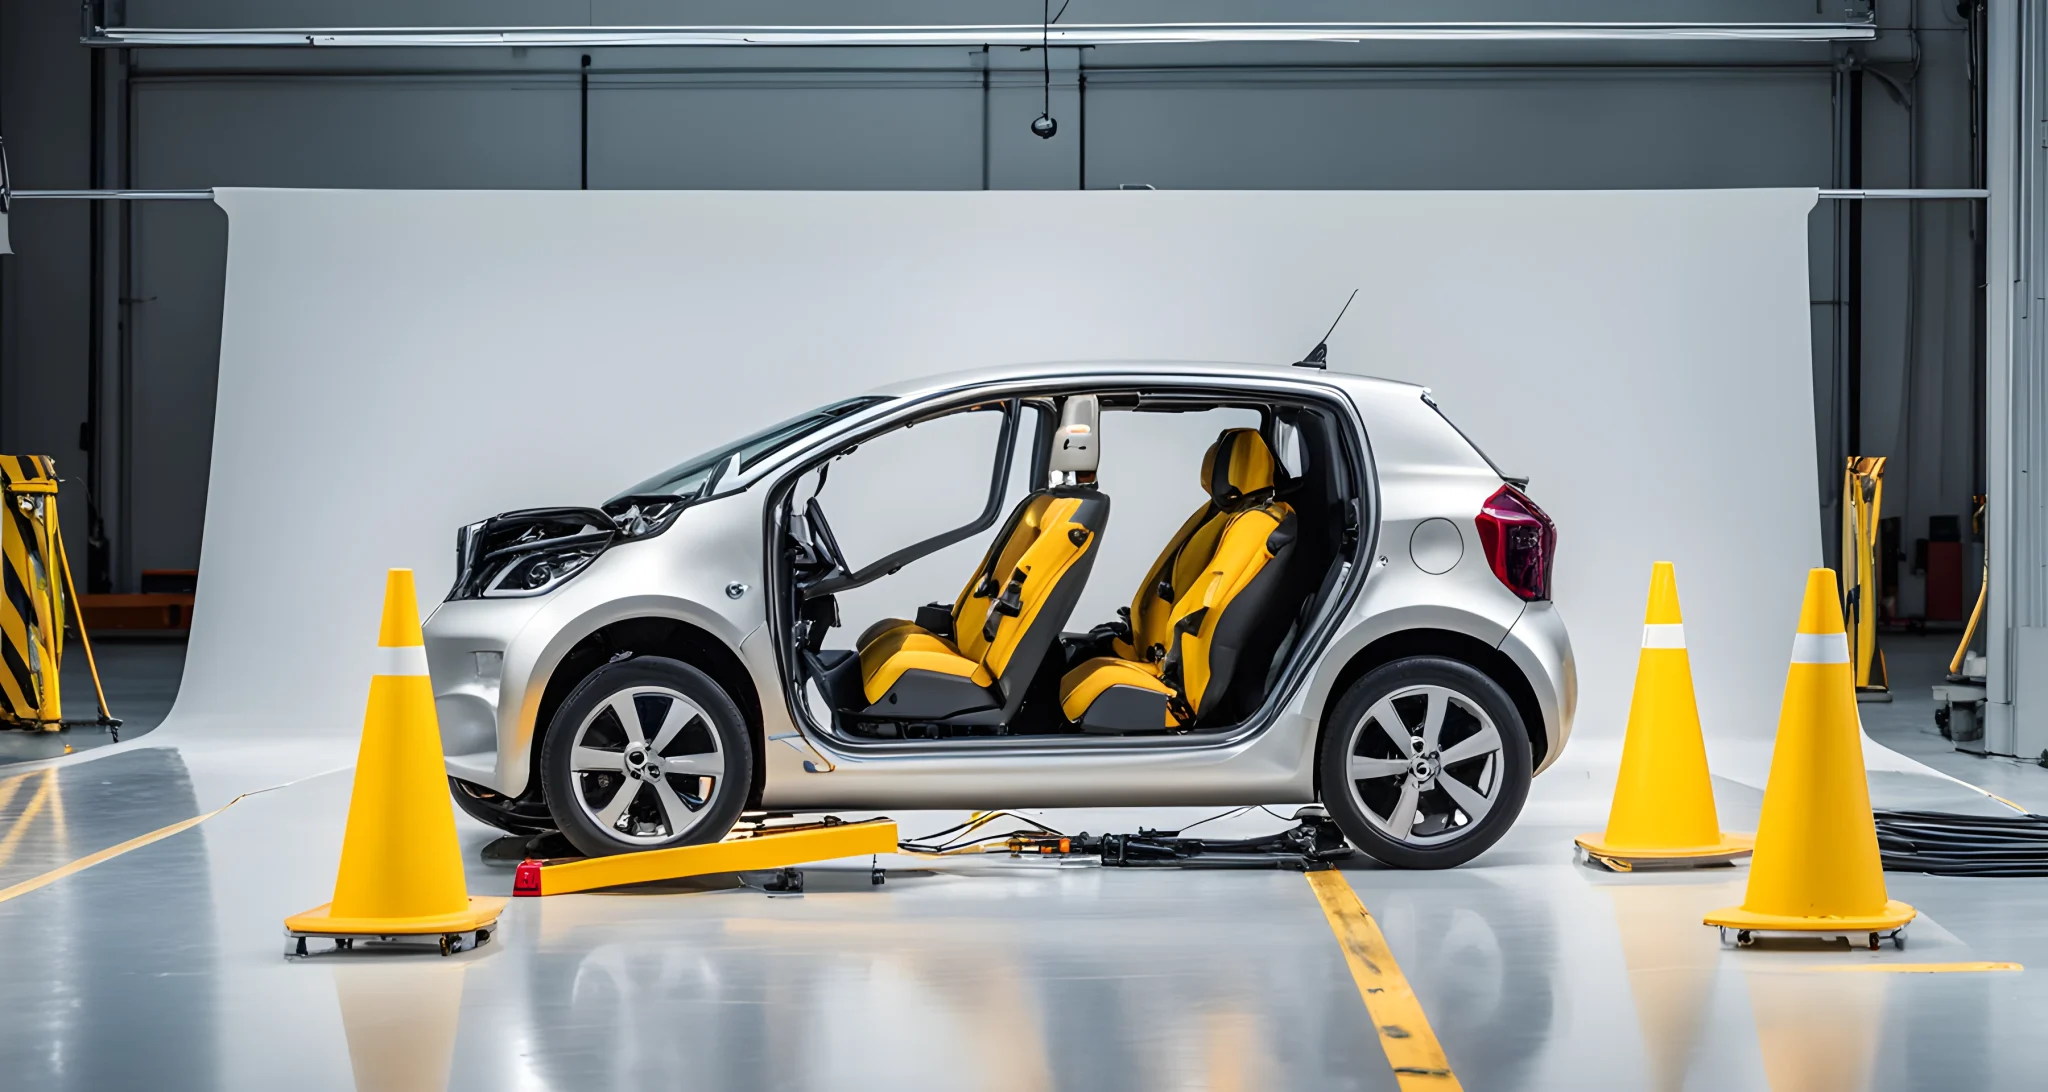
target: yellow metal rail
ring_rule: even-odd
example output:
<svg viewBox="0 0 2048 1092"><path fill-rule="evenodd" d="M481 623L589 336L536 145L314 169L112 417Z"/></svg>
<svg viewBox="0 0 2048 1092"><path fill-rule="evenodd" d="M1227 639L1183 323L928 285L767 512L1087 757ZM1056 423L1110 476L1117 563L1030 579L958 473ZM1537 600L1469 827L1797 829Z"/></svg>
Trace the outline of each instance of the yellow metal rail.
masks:
<svg viewBox="0 0 2048 1092"><path fill-rule="evenodd" d="M517 867L514 896L547 896L719 873L774 870L819 861L897 851L897 825L889 819L743 832L721 842L591 858L548 861L528 860Z"/></svg>

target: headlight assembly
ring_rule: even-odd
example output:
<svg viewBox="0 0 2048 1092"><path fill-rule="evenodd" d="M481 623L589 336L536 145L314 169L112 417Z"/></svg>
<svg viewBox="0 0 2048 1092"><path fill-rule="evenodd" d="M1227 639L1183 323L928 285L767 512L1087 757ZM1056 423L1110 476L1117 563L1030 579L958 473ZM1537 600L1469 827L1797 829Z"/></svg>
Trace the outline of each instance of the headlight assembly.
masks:
<svg viewBox="0 0 2048 1092"><path fill-rule="evenodd" d="M486 598L536 595L546 591L572 576L590 563L608 544L610 535L578 536L597 540L583 543L554 541L531 549L515 547L503 551L505 561L485 585L482 594Z"/></svg>
<svg viewBox="0 0 2048 1092"><path fill-rule="evenodd" d="M457 576L449 600L535 596L550 591L590 565L602 552L616 544L655 536L666 530L692 499L668 495L633 495L615 499L604 508L552 508L515 511L465 526L457 532Z"/></svg>
<svg viewBox="0 0 2048 1092"><path fill-rule="evenodd" d="M546 593L581 571L614 542L619 534L612 519L597 509L535 509L509 513L462 528L457 535L457 577L449 599L524 597Z"/></svg>

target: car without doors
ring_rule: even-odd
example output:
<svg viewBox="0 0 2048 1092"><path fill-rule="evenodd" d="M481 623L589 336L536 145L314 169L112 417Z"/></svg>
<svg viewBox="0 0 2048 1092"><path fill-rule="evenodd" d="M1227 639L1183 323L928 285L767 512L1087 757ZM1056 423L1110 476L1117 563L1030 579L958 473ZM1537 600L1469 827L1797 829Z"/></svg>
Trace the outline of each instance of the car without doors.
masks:
<svg viewBox="0 0 2048 1092"><path fill-rule="evenodd" d="M1533 775L1555 760L1568 736L1577 685L1567 633L1549 594L1556 529L1518 480L1506 478L1417 386L1297 366L1109 363L1011 367L910 382L818 408L682 463L595 507L511 511L459 530L457 580L424 627L452 793L469 815L516 835L558 830L587 855L718 841L746 811L1322 804L1356 848L1393 867L1453 867L1493 845L1519 814Z"/></svg>

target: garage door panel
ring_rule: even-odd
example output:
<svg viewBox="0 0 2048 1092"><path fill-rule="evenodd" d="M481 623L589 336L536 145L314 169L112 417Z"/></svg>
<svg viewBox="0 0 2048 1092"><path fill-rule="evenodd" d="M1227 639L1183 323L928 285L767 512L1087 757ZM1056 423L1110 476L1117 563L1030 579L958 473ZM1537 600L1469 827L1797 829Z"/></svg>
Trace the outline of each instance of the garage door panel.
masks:
<svg viewBox="0 0 2048 1092"><path fill-rule="evenodd" d="M1825 185L1828 179L1830 85L1826 73L1672 76L1534 75L1496 78L1405 76L1302 79L1089 72L1087 176L1092 188L1143 182L1166 188L1571 189Z"/></svg>
<svg viewBox="0 0 2048 1092"><path fill-rule="evenodd" d="M136 83L135 170L139 185L164 187L247 186L346 188L575 188L581 147L576 77L384 76L146 78Z"/></svg>
<svg viewBox="0 0 2048 1092"><path fill-rule="evenodd" d="M982 98L978 74L959 72L832 76L780 73L754 80L737 73L693 78L593 77L590 99L590 184L592 188L649 189L980 189Z"/></svg>

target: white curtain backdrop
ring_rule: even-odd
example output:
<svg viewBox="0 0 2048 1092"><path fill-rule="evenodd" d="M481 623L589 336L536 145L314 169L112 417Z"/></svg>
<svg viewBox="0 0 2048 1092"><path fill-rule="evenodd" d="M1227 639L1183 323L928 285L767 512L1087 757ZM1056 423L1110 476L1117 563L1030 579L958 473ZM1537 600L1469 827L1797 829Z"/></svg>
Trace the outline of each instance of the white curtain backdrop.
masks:
<svg viewBox="0 0 2048 1092"><path fill-rule="evenodd" d="M426 610L451 580L453 529L495 511L555 503L591 504L690 454L784 416L898 378L1004 362L1087 358L1293 360L1309 349L1354 287L1359 299L1329 344L1332 367L1428 384L1453 419L1510 473L1532 476L1531 492L1561 524L1556 593L1580 657L1582 743L1616 739L1623 727L1651 561L1676 561L1704 721L1716 752L1771 737L1805 569L1819 562L1805 226L1814 190L1617 192L971 192L965 193L220 191L231 224L218 406L198 602L183 687L164 737L353 735L359 725L385 567L415 567ZM1119 491L1110 535L1146 559L1198 496L1178 448L1164 474L1188 492ZM1090 597L1110 606L1130 593L1120 585Z"/></svg>

